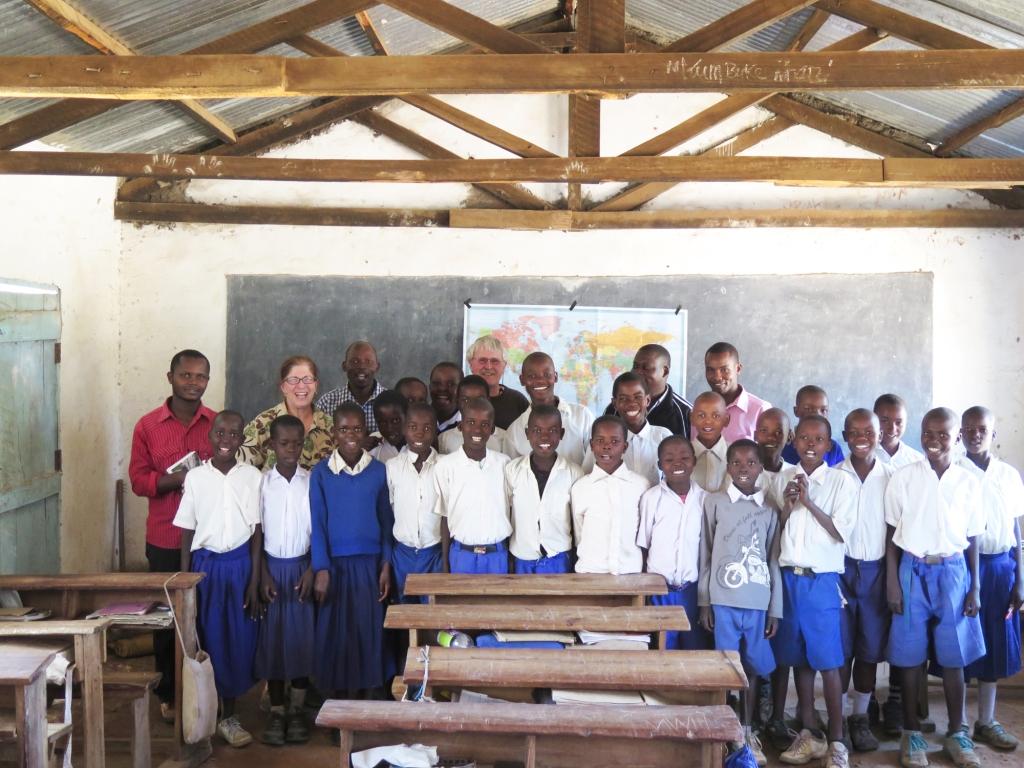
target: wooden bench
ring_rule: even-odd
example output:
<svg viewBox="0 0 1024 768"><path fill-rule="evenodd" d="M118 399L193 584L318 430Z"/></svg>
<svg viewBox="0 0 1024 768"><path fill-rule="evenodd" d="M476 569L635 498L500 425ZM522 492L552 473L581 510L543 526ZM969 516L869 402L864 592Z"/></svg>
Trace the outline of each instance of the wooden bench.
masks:
<svg viewBox="0 0 1024 768"><path fill-rule="evenodd" d="M658 633L658 648L665 649L665 632L670 631L689 631L690 627L685 612L681 607L667 606L625 607L571 606L440 605L404 604L388 606L385 619L385 628L410 631L410 647L420 647L420 632L424 630L442 630L573 631L584 630L613 633Z"/></svg>
<svg viewBox="0 0 1024 768"><path fill-rule="evenodd" d="M500 761L520 762L527 768L592 768L675 768L700 764L710 768L722 742L742 740L743 731L734 712L726 706L607 707L599 705L459 704L329 700L324 703L316 720L317 725L341 730L341 767L347 768L353 750L385 745L415 742L437 747L440 758L464 758L490 764ZM713 750L704 749L706 744L718 747Z"/></svg>
<svg viewBox="0 0 1024 768"><path fill-rule="evenodd" d="M669 651L657 654L641 651L612 651L567 649L563 651L509 648L414 648L408 650L404 671L404 684L414 689L423 684L426 671L428 688L467 689L479 690L503 698L502 690L527 690L532 699L533 689L632 691L652 692L674 704L710 705L725 704L727 691L745 689L748 682L737 652L709 651ZM429 652L429 670L426 669L424 649Z"/></svg>
<svg viewBox="0 0 1024 768"><path fill-rule="evenodd" d="M499 602L504 605L516 604L545 605L644 606L646 597L667 594L667 587L664 578L656 574L633 574L617 576L606 574L540 574L528 575L506 574L495 575L430 573L432 574L409 574L404 590L406 595L427 597L430 604L485 604Z"/></svg>
<svg viewBox="0 0 1024 768"><path fill-rule="evenodd" d="M152 758L151 749L150 712L151 694L161 678L161 674L153 672L109 671L105 674L103 684L105 693L113 697L131 701L131 714L130 747L132 768L150 768Z"/></svg>
<svg viewBox="0 0 1024 768"><path fill-rule="evenodd" d="M182 631L184 644L191 655L197 650L196 622L197 585L205 575L196 573L166 573L127 572L115 573L67 574L45 576L37 575L0 575L0 589L18 590L25 605L52 611L55 617L72 619L112 603L150 601L165 603L164 584L170 579L167 587ZM182 737L181 696L181 676L179 672L175 684L175 711L174 742L167 768L195 768L211 755L210 741L193 745L185 744ZM181 644L175 641L175 669L180 670L183 662ZM95 768L95 755L86 752L84 768Z"/></svg>
<svg viewBox="0 0 1024 768"><path fill-rule="evenodd" d="M49 736L46 717L46 685L45 670L56 654L50 649L4 649L0 646L0 688L13 689L15 701L15 712L13 721L9 723L0 721L0 735L18 739L18 765L27 768L46 768L48 760L48 742Z"/></svg>

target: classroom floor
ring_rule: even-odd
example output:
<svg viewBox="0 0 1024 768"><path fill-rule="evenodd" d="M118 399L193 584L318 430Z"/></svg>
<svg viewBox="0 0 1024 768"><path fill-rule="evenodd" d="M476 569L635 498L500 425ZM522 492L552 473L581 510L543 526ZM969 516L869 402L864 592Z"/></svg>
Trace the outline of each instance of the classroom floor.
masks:
<svg viewBox="0 0 1024 768"><path fill-rule="evenodd" d="M326 732L315 728L312 740L305 746L269 747L258 743L258 737L265 715L259 711L259 688L239 701L239 714L242 722L253 734L256 741L245 749L231 749L215 738L213 756L206 764L212 768L295 768L297 758L302 765L337 764L337 748L331 746ZM945 708L940 681L935 680L930 687L930 710L937 727L936 733L925 735L930 747L929 760L933 766L953 766L941 748L942 737L947 723L944 716ZM1024 687L1001 689L997 709L997 716L1008 730L1024 740ZM107 765L111 768L130 768L126 737L129 720L126 711L109 712L108 719L108 736L123 737L121 741L108 747ZM898 766L898 740L882 741L880 750L873 753L851 753L851 767L866 768L877 766ZM1012 753L998 753L980 744L978 750L984 768L1018 768L1024 764L1024 745ZM160 720L155 701L151 720L153 735L153 764L155 768L169 755L170 727ZM974 689L968 689L968 712L971 724L976 710ZM883 666L879 676L879 693L884 695L886 670ZM775 754L769 752L769 766L782 765ZM134 661L148 670L149 658ZM795 706L795 697L791 696L790 707Z"/></svg>

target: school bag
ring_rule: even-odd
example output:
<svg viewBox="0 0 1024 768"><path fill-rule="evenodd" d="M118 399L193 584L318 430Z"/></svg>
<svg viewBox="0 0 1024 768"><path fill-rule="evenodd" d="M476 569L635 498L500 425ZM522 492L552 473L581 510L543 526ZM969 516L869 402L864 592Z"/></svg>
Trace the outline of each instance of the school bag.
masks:
<svg viewBox="0 0 1024 768"><path fill-rule="evenodd" d="M197 650L194 656L190 656L185 647L181 630L167 587L168 583L178 574L173 574L163 586L175 627L175 633L181 646L183 657L182 668L180 672L182 680L182 700L181 704L183 741L189 744L195 744L211 737L216 730L218 699L212 662L208 654L200 648L196 637Z"/></svg>

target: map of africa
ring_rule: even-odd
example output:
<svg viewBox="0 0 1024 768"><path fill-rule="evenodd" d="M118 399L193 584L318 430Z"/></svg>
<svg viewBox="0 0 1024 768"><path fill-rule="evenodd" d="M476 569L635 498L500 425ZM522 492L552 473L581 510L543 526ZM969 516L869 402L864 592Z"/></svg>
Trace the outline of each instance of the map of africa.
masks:
<svg viewBox="0 0 1024 768"><path fill-rule="evenodd" d="M521 391L519 376L521 364L527 355L535 351L547 352L553 358L559 375L556 393L560 399L585 405L599 416L611 399L611 384L619 374L631 370L634 354L640 346L651 343L660 344L670 351L673 361L669 383L678 392L684 392L686 349L686 312L673 310L576 307L571 311L566 307L518 305L495 305L475 304L465 310L463 352L480 336L493 334L505 345L508 364L503 383Z"/></svg>

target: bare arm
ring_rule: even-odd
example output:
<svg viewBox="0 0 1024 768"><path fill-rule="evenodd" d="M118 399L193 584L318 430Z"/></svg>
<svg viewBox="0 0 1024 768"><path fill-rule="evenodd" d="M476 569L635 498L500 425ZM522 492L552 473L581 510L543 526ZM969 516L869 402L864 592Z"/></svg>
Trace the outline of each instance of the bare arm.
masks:
<svg viewBox="0 0 1024 768"><path fill-rule="evenodd" d="M891 614L898 615L903 615L903 601L904 597L899 579L899 566L903 551L892 541L896 529L888 524L886 536L886 581L887 601Z"/></svg>
<svg viewBox="0 0 1024 768"><path fill-rule="evenodd" d="M191 567L191 549L194 536L194 530L182 529L182 536L180 554L180 570L184 572L190 571Z"/></svg>

